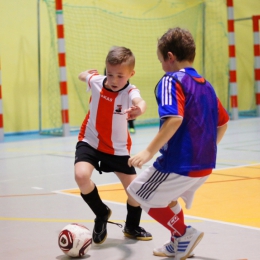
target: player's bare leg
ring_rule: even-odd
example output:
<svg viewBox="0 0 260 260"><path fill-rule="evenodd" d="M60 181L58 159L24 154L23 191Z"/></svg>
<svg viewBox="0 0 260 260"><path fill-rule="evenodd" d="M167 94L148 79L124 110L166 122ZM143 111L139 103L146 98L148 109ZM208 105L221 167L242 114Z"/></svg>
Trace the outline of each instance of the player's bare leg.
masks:
<svg viewBox="0 0 260 260"><path fill-rule="evenodd" d="M93 241L94 243L99 244L103 243L106 239L107 235L107 231L106 227L108 220L112 213L112 212L102 201L98 193L98 191L95 185L91 179L91 176L94 169L93 165L87 162L77 162L75 165L75 179L80 189L82 198L88 205L96 216L95 223L92 235Z"/></svg>

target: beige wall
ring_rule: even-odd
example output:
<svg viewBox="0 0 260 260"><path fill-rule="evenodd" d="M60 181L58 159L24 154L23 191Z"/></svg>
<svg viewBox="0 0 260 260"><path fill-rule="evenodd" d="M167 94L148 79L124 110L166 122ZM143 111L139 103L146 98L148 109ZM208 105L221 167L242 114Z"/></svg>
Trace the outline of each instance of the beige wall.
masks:
<svg viewBox="0 0 260 260"><path fill-rule="evenodd" d="M34 130L38 128L38 110L37 55L37 25L36 20L37 16L36 7L37 1L31 0L11 0L9 1L0 1L0 50L2 73L2 88L4 116L4 128L5 132L17 132Z"/></svg>
<svg viewBox="0 0 260 260"><path fill-rule="evenodd" d="M0 55L2 71L2 91L4 108L4 131L7 133L13 132L34 131L38 130L39 120L38 109L39 105L38 96L38 60L37 37L37 0L0 0ZM252 47L253 41L252 29L250 20L236 24L237 60L239 99L239 104L240 110L247 110L252 109L252 98L254 97L253 80L253 51ZM249 17L255 14L260 14L260 1L252 0L234 0L235 10L235 18ZM41 30L42 46L42 72L47 74L46 61L48 58L46 44L49 40L48 26L45 23L47 16L45 5L41 1L41 16L42 26ZM180 2L189 4L193 1L170 1L173 2ZM149 4L155 4L159 1L150 1ZM226 1L221 0L224 6ZM222 10L226 13L226 8ZM144 4L148 2L143 0ZM143 1L137 1L139 4ZM161 1L166 3L167 1Z"/></svg>

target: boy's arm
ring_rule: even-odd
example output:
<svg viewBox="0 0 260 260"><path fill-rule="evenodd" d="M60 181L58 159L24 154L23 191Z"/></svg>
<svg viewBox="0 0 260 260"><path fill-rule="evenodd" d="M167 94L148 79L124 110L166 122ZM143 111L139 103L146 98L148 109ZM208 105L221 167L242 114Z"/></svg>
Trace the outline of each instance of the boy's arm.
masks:
<svg viewBox="0 0 260 260"><path fill-rule="evenodd" d="M137 97L132 100L132 102L133 106L125 111L125 113L128 113L128 120L132 120L141 115L146 111L146 103L141 97Z"/></svg>
<svg viewBox="0 0 260 260"><path fill-rule="evenodd" d="M227 129L227 123L223 125L218 127L217 130L217 144L219 144L219 143L222 139Z"/></svg>
<svg viewBox="0 0 260 260"><path fill-rule="evenodd" d="M219 99L217 99L218 105L218 120L217 137L217 145L220 142L224 135L227 129L227 124L229 120L229 116Z"/></svg>
<svg viewBox="0 0 260 260"><path fill-rule="evenodd" d="M86 79L89 74L93 74L98 73L98 71L94 69L90 69L92 70L87 70L80 73L78 77L78 79L84 82L86 82Z"/></svg>
<svg viewBox="0 0 260 260"><path fill-rule="evenodd" d="M134 106L138 106L140 108L141 112L142 115L146 110L146 102L141 98L134 98L132 102Z"/></svg>
<svg viewBox="0 0 260 260"><path fill-rule="evenodd" d="M175 133L180 126L182 122L183 118L181 117L168 117L165 121L157 134L151 142L146 149L140 152L128 160L128 165L141 168L143 164L144 164L153 158L153 157L164 145Z"/></svg>

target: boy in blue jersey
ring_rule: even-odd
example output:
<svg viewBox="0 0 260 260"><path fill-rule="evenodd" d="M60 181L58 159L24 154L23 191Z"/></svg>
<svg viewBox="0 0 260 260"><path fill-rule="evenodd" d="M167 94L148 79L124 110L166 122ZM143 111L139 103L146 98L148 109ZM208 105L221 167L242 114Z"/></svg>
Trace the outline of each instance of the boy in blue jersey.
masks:
<svg viewBox="0 0 260 260"><path fill-rule="evenodd" d="M160 129L147 148L129 159L128 164L140 168L147 162L160 150L161 154L150 167L143 172L128 186L127 190L146 212L171 232L170 240L160 247L153 250L154 255L172 257L176 260L184 260L191 255L192 251L202 238L204 233L190 226L185 226L183 212L177 200L181 197L186 204L186 208L190 208L196 190L206 181L216 164L217 145L222 138L227 128L228 115L217 97L211 84L207 81L192 67L195 56L195 45L193 37L189 31L177 27L170 29L158 40L157 53L160 62L165 73L155 88L155 92L160 120Z"/></svg>

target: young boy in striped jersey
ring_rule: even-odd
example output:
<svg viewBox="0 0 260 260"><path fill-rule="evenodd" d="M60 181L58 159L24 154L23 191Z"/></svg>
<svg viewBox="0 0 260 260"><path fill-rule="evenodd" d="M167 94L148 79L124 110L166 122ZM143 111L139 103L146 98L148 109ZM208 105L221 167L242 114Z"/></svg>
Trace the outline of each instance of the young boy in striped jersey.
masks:
<svg viewBox="0 0 260 260"><path fill-rule="evenodd" d="M88 90L91 90L91 96L89 106L89 111L84 120L81 127L76 148L75 161L75 179L81 192L81 196L91 209L96 216L95 223L92 236L94 243L99 244L103 243L107 236L107 230L106 226L109 218L112 212L102 201L99 196L97 188L91 178L94 168L100 172L114 172L121 182L125 190L129 184L133 181L136 176L135 168L127 166L132 143L128 128L127 120L134 119L144 113L146 109L146 103L142 98L138 89L133 85L129 83L129 79L134 75L135 58L130 49L123 47L113 47L108 53L106 60L106 76L99 75L98 71L94 69L82 72L78 75L80 80L87 83ZM123 232L125 236L141 240L152 240L152 235L139 226L142 210L139 205L126 191L128 196L127 205L127 214L125 226Z"/></svg>
<svg viewBox="0 0 260 260"><path fill-rule="evenodd" d="M227 128L228 115L217 97L211 84L207 81L192 67L195 56L195 43L189 31L177 27L169 30L158 40L157 55L165 74L155 88L155 92L160 120L160 129L147 148L129 159L129 166L141 167L150 160L159 150L161 154L150 167L143 172L131 183L127 189L130 194L141 206L147 213L170 231L170 240L160 247L153 250L154 255L172 257L176 260L185 260L203 237L203 233L190 226L185 226L183 212L177 200L181 197L186 204L186 208L190 208L196 190L206 181L216 164L217 145L222 138Z"/></svg>

